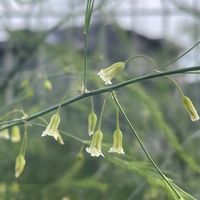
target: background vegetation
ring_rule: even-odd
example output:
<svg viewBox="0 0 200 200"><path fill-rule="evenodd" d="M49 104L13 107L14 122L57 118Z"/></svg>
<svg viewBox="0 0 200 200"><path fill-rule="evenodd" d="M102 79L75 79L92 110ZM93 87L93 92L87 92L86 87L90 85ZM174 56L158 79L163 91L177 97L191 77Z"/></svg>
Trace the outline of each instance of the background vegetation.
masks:
<svg viewBox="0 0 200 200"><path fill-rule="evenodd" d="M144 200L171 199L166 192L165 186L156 171L149 163L123 116L120 114L120 124L124 137L123 143L125 155L111 154L107 153L112 143L112 135L116 125L114 100L110 97L107 103L102 124L102 131L104 135L103 151L105 157L93 158L84 149L91 143L87 131L87 119L91 110L90 98L85 98L61 109L61 120L60 129L65 145L61 145L50 137L40 137L46 126L41 119L37 118L29 121L28 132L28 143L26 153L26 166L22 175L17 180L14 176L15 159L19 153L21 143L14 143L10 140L0 139L0 199L11 200L33 200L37 199L46 200L86 200L102 199L111 200L129 200L140 199ZM8 37L0 43L0 110L1 128L3 128L4 122L22 117L21 108L29 116L60 102L65 93L70 92L66 99L80 94L83 80L84 50L84 40L83 29L86 1L76 1L66 4L58 4L52 0L57 8L68 11L60 16L61 20L48 26L44 20L43 11L45 1L13 1L9 4L8 2L1 3L2 8L7 14L2 17L1 24ZM200 161L199 145L200 139L199 122L192 122L182 105L179 92L173 83L165 77L161 77L132 84L117 90L117 94L130 120L138 132L148 151L162 171L178 185L196 198L200 199L199 187ZM158 66L167 63L191 46L181 44L167 38L151 39L132 30L123 29L117 22L110 11L117 9L121 5L120 0L115 4L95 0L95 4L88 36L88 55L87 90L93 90L106 87L96 74L100 69L118 61L123 61L135 55L142 54L152 57ZM179 83L186 95L191 98L196 108L200 113L199 94L199 71L178 74L173 76ZM114 84L123 81L151 73L153 68L151 63L144 59L137 59L128 65L122 74L113 81ZM12 29L9 20L15 19L17 15L12 9L14 4L23 10L30 7L23 15L27 24L24 28ZM198 60L189 53L184 56L185 62L175 62L163 70L173 70L198 65ZM184 3L180 5L177 1L171 1L177 10L183 12L196 20L199 19L199 11L191 9ZM94 104L96 113L99 116L105 94L94 95ZM198 41L198 30L193 29L187 33L189 37ZM41 29L31 29L31 20L35 20ZM38 15L36 20L30 10L38 6L36 10ZM53 112L41 116L48 122ZM22 136L25 128L21 123L20 129ZM55 16L50 8L49 16ZM77 24L77 17L82 22ZM48 86L52 83L52 89Z"/></svg>

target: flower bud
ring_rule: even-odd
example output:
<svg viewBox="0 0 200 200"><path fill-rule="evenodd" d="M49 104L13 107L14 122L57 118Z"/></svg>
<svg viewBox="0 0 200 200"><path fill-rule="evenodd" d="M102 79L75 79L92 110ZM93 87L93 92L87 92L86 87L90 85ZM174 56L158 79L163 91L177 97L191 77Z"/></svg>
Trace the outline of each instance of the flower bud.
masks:
<svg viewBox="0 0 200 200"><path fill-rule="evenodd" d="M11 132L11 141L14 143L16 143L20 141L21 139L20 130L18 126L13 126Z"/></svg>
<svg viewBox="0 0 200 200"><path fill-rule="evenodd" d="M60 123L60 115L57 113L55 114L51 117L50 122L47 127L43 132L41 136L43 137L44 136L48 135L54 137L56 141L57 140L60 144L64 144L64 143L60 134L58 130L58 127Z"/></svg>
<svg viewBox="0 0 200 200"><path fill-rule="evenodd" d="M45 81L44 79L43 85L46 90L51 91L52 89L52 84L47 78Z"/></svg>
<svg viewBox="0 0 200 200"><path fill-rule="evenodd" d="M90 147L88 147L87 146L86 151L91 154L91 156L99 157L100 155L104 157L103 153L101 151L101 145L103 138L103 132L102 134L101 130L98 130L93 134L91 143Z"/></svg>
<svg viewBox="0 0 200 200"><path fill-rule="evenodd" d="M192 121L196 121L199 120L199 116L191 100L186 96L182 96L182 102L185 108L189 114Z"/></svg>
<svg viewBox="0 0 200 200"><path fill-rule="evenodd" d="M123 70L125 66L125 63L123 62L119 62L115 63L112 65L104 69L101 69L99 73L96 75L99 75L101 79L106 83L104 84L112 84L111 80L114 78L115 78L115 76Z"/></svg>
<svg viewBox="0 0 200 200"><path fill-rule="evenodd" d="M11 139L10 138L9 131L8 129L5 129L1 131L0 134L0 138L7 140Z"/></svg>
<svg viewBox="0 0 200 200"><path fill-rule="evenodd" d="M92 112L89 114L88 121L88 132L89 136L93 135L93 134L95 130L97 120L97 116L96 115L94 112Z"/></svg>
<svg viewBox="0 0 200 200"><path fill-rule="evenodd" d="M22 173L24 169L26 162L24 156L21 154L19 154L16 159L15 168L15 177L18 178Z"/></svg>
<svg viewBox="0 0 200 200"><path fill-rule="evenodd" d="M118 128L114 131L113 136L113 145L110 149L109 152L115 152L120 154L124 154L124 151L122 146L122 142L123 136L121 130Z"/></svg>

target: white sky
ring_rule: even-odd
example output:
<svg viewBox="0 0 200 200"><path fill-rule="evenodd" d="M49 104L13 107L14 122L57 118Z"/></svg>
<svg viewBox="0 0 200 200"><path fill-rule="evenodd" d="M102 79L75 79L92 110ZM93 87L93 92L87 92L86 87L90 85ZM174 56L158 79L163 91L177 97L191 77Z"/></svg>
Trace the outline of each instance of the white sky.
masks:
<svg viewBox="0 0 200 200"><path fill-rule="evenodd" d="M165 38L173 40L187 46L193 43L191 36L190 30L195 30L197 24L192 16L186 13L182 12L173 6L172 1L180 3L188 8L200 8L200 0L127 0L103 0L107 4L101 10L102 14L101 15L105 20L112 21L116 21L124 28L132 30L151 38ZM41 30L49 29L62 19L64 16L69 15L71 16L67 23L70 25L76 24L83 25L83 17L86 1L80 0L15 0L0 0L0 40L5 40L7 37L5 26L10 30L25 28L28 28L34 30ZM95 6L99 5L102 0L95 0ZM198 40L198 34L196 34L196 38L193 40ZM162 15L165 11L167 15ZM35 2L37 3L30 3Z"/></svg>
<svg viewBox="0 0 200 200"><path fill-rule="evenodd" d="M200 11L200 0L95 0L95 8L102 3L103 1L106 5L96 11L92 19L95 19L95 16L101 17L105 21L111 22L116 22L123 28L135 31L138 33L150 38L164 38L172 41L183 47L185 50L189 48L200 39L200 29L199 18L195 19L193 15L187 13L182 11L172 4L172 2L178 2L178 4L184 6L189 9L195 7L199 13ZM64 18L62 17L69 16L65 26L74 25L83 25L84 13L86 0L85 1L81 0L0 0L0 41L6 40L8 36L6 29L13 30L27 28L33 30L48 30ZM181 60L180 61L182 65L193 66L199 63L200 59L199 55L200 47L197 47Z"/></svg>

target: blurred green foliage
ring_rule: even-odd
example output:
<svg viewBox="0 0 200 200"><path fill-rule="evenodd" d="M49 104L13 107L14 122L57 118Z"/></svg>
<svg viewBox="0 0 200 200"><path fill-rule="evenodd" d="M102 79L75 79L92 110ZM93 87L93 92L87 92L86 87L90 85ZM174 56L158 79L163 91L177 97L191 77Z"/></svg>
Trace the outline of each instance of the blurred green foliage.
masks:
<svg viewBox="0 0 200 200"><path fill-rule="evenodd" d="M116 200L129 200L140 199L145 200L170 199L167 194L166 186L149 163L131 132L124 118L120 115L120 125L123 132L125 156L106 153L112 144L112 135L116 125L114 101L109 97L103 118L102 131L104 135L103 151L106 158L92 158L85 150L90 138L87 132L87 119L90 112L90 99L85 99L61 109L61 123L60 128L65 145L61 145L52 138L47 137L41 138L41 135L45 128L44 120L49 121L52 113L46 114L42 119L34 119L28 128L28 145L26 155L26 166L23 174L17 180L14 176L15 161L20 149L20 143L13 143L9 140L0 139L0 199L5 200L91 200L97 199ZM116 92L126 112L134 126L138 131L148 150L155 161L169 178L173 179L174 183L196 197L200 199L199 186L200 160L199 141L199 123L191 122L181 103L180 95L172 82L164 77L155 80L151 80L131 85ZM11 33L9 42L10 48L16 49L17 53L11 52L16 65L15 75L11 77L5 72L9 84L2 88L0 94L1 110L1 122L23 117L20 113L5 115L15 109L23 109L26 114L30 115L50 106L59 103L66 92L70 92L66 99L70 98L80 93L83 71L83 49L76 46L76 39L72 38L71 43L60 42L53 44L46 42L45 38L41 39L41 34L29 35L22 31ZM120 59L142 53L137 50L125 31L117 26L113 26L113 30L117 33L119 42L123 44L123 48L114 48L109 51L110 45L105 38L105 32L107 27L102 25L97 35L88 35L93 39L98 38L95 48L89 51L88 62L88 90L96 89L105 86L96 74L101 68L111 64L115 61L124 61ZM127 67L120 78L114 81L114 83L151 72L149 63L137 60ZM179 79L184 92L192 98L197 110L200 110L199 101L199 82L189 83L185 75L178 75L174 78ZM170 55L174 53L173 47L166 42L158 51L148 53L159 63L170 60ZM98 95L94 97L95 110L99 117L104 95ZM73 139L73 135L85 141L87 145ZM21 124L20 128L22 136L25 128ZM48 87L43 83L49 80ZM22 63L26 63L24 67L18 66ZM30 47L27 51L23 46ZM73 27L67 30L73 32ZM114 55L108 55L114 51ZM35 52L30 51L37 48ZM50 83L52 88L48 89Z"/></svg>

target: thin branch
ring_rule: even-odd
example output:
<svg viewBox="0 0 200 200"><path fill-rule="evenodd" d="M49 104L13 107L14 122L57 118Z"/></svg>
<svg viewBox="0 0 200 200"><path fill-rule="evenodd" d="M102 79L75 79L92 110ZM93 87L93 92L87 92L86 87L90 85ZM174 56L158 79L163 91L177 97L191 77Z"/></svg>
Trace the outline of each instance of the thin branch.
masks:
<svg viewBox="0 0 200 200"><path fill-rule="evenodd" d="M86 92L86 88L87 86L86 87L87 82L86 77L87 79L87 67L88 63L87 60L88 54L87 56L88 52L88 32L90 24L90 22L93 10L94 4L94 0L87 0L87 2L85 14L85 20L83 33L84 35L84 64L83 81L83 88L84 86L83 90L84 94Z"/></svg>
<svg viewBox="0 0 200 200"><path fill-rule="evenodd" d="M176 80L167 75L166 77L173 82L179 91L181 96L185 96L184 95L183 91L179 85Z"/></svg>
<svg viewBox="0 0 200 200"><path fill-rule="evenodd" d="M146 156L150 162L154 167L163 179L174 192L177 196L177 197L181 199L180 195L179 195L175 189L170 183L166 176L165 176L161 170L154 161L148 152L145 146L140 138L138 133L137 133L129 119L126 114L118 100L113 90L112 95L114 100L119 109L123 115L132 131L133 135L135 136L141 147Z"/></svg>
<svg viewBox="0 0 200 200"><path fill-rule="evenodd" d="M104 99L101 112L100 114L98 126L98 130L101 130L101 127L103 115L104 112L107 99L108 96L107 95Z"/></svg>
<svg viewBox="0 0 200 200"><path fill-rule="evenodd" d="M117 89L122 88L131 84L160 77L168 75L186 73L184 72L195 71L200 70L200 66L196 66L194 67L186 68L182 68L177 70L173 70L165 72L159 72L155 74L146 75L141 77L135 78L113 85L109 87L106 87L88 92L74 97L65 101L61 104L61 107L63 107L71 104L86 98L92 96L103 93L110 92ZM30 116L25 119L14 119L12 124L12 121L9 121L9 125L4 125L1 129L0 127L0 131L11 127L15 125L18 125L23 124L27 121L30 121L36 118L46 114L55 110L59 107L60 103L55 105L54 105L43 110Z"/></svg>
<svg viewBox="0 0 200 200"><path fill-rule="evenodd" d="M167 67L178 60L184 56L197 46L200 44L200 41L199 41L196 43L190 48L184 52L182 53L178 56L170 61L169 63L159 66L158 69L159 70L163 69Z"/></svg>

